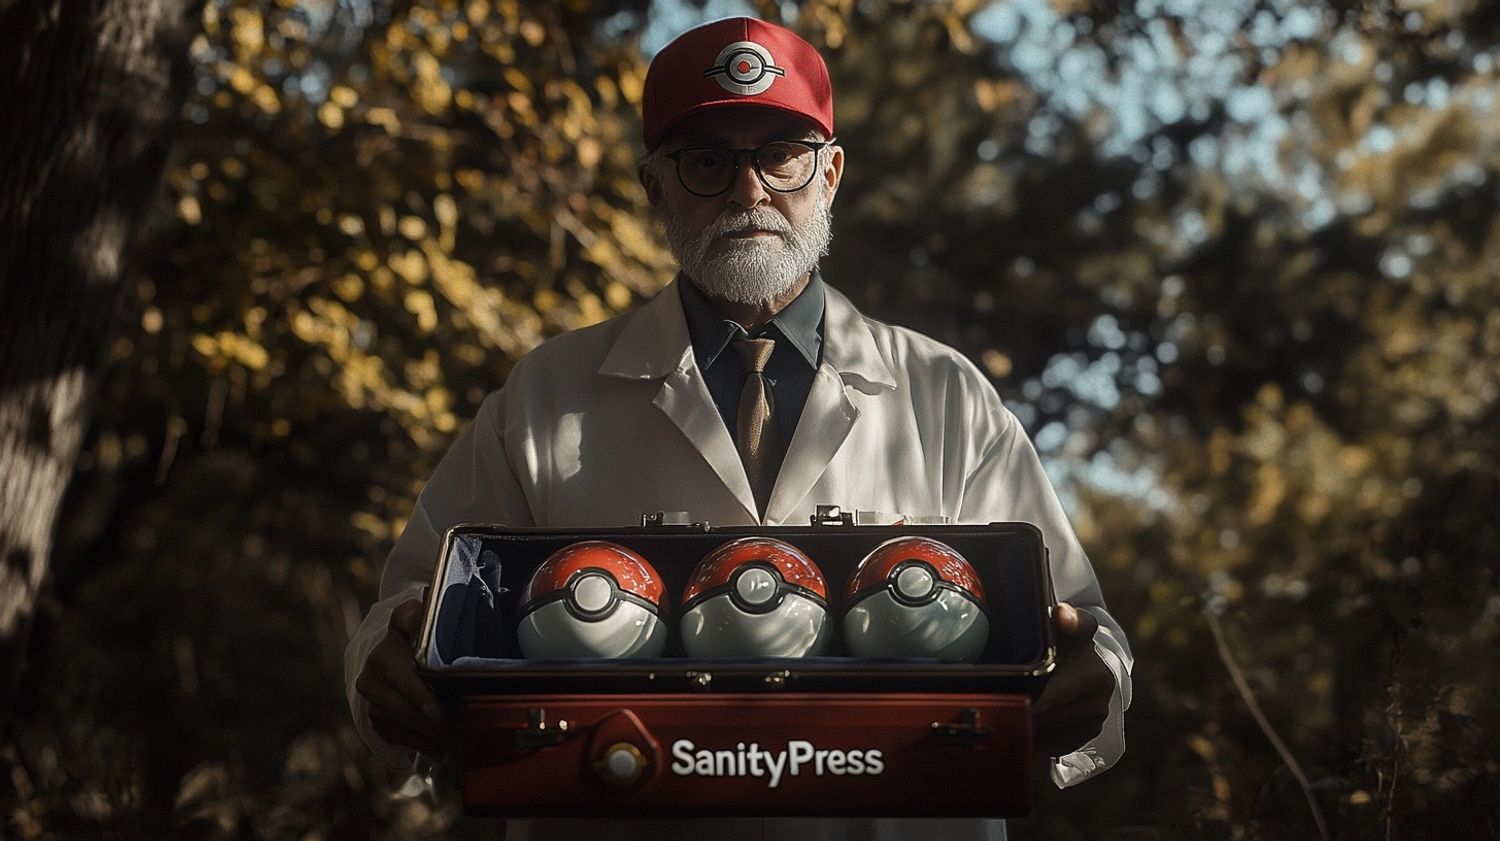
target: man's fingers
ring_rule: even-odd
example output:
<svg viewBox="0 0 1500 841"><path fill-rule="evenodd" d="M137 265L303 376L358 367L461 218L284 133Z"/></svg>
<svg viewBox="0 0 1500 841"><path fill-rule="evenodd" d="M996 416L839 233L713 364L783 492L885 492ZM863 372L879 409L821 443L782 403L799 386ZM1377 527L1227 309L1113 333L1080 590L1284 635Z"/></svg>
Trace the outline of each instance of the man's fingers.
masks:
<svg viewBox="0 0 1500 841"><path fill-rule="evenodd" d="M422 600L413 599L400 604L392 611L388 627L392 630L396 631L410 640L415 639L419 634L424 611Z"/></svg>
<svg viewBox="0 0 1500 841"><path fill-rule="evenodd" d="M440 739L443 733L442 710L430 693L426 693L427 699L412 697L410 688L398 686L398 681L386 676L384 680L375 677L365 685L356 687L370 701L370 713L372 722L381 721L402 726L406 730L417 732L429 739Z"/></svg>
<svg viewBox="0 0 1500 841"><path fill-rule="evenodd" d="M388 743L414 749L430 757L437 759L442 758L447 752L447 746L440 737L416 731L394 721L372 719L372 723L378 735Z"/></svg>
<svg viewBox="0 0 1500 841"><path fill-rule="evenodd" d="M1075 607L1067 602L1060 602L1055 613L1056 623L1059 632L1063 637L1073 639L1092 639L1098 627L1097 619L1089 611Z"/></svg>
<svg viewBox="0 0 1500 841"><path fill-rule="evenodd" d="M1037 732L1035 739L1036 753L1042 756L1053 757L1063 756L1081 748L1102 732L1102 722L1097 723L1078 723Z"/></svg>

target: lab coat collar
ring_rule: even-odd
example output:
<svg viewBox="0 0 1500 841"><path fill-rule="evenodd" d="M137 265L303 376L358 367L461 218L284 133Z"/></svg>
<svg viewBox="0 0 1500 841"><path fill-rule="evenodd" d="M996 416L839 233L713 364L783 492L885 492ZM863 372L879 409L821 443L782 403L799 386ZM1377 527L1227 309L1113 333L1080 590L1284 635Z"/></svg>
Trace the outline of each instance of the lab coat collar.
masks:
<svg viewBox="0 0 1500 841"><path fill-rule="evenodd" d="M657 379L687 367L692 361L692 346L677 284L684 281L678 279L625 319L625 323L599 370L599 374L632 379ZM846 381L851 377L887 389L895 389L896 383L863 317L848 299L831 286L825 284L826 302L823 361Z"/></svg>
<svg viewBox="0 0 1500 841"><path fill-rule="evenodd" d="M657 379L689 366L692 360L692 347L677 285L681 280L675 280L643 306L624 317L623 327L598 371L601 375L637 379Z"/></svg>
<svg viewBox="0 0 1500 841"><path fill-rule="evenodd" d="M858 378L869 384L892 390L896 389L896 382L863 316L846 297L831 286L825 284L827 298L823 350L823 363L831 367L847 382L850 377Z"/></svg>
<svg viewBox="0 0 1500 841"><path fill-rule="evenodd" d="M860 414L859 403L869 400L877 389L895 390L896 383L864 318L843 295L827 286L823 358L762 519L732 438L713 403L702 374L697 370L682 304L674 283L628 317L599 371L602 375L640 380L663 380L653 402L678 428L740 504L748 522L783 523L792 518L849 435Z"/></svg>

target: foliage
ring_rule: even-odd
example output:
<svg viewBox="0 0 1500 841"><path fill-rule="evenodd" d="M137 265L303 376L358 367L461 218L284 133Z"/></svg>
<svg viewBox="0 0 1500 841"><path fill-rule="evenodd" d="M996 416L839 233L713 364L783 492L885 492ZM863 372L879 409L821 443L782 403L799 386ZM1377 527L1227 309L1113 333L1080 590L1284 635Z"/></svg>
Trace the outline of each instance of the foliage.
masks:
<svg viewBox="0 0 1500 841"><path fill-rule="evenodd" d="M1312 6L1283 1L973 4L815 1L761 5L827 48L848 164L826 275L874 315L927 330L979 359L1036 438L1139 656L1125 762L1083 788L1042 793L1037 816L1011 824L1014 837L1316 838L1304 793L1249 712L1208 627L1217 621L1258 705L1304 771L1334 837L1500 836L1497 527L1490 510L1500 491L1500 309L1497 305L1500 15L1478 2ZM660 287L672 271L634 179L645 4L398 3L394 7L225 0L210 5L194 55L199 77L155 231L161 257L143 276L63 527L49 617L39 630L29 712L6 754L16 791L10 819L21 836L438 837L454 819L452 803L393 801L342 712L340 650L375 588L381 559L446 441L520 355L546 336L626 310Z"/></svg>

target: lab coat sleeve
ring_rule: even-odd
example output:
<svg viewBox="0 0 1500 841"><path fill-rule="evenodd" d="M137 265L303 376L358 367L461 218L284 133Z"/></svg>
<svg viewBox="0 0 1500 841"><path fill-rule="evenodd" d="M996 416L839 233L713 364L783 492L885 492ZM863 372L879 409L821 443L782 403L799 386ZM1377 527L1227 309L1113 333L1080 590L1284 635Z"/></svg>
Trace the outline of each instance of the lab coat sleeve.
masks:
<svg viewBox="0 0 1500 841"><path fill-rule="evenodd" d="M984 432L973 440L970 464L975 465L964 484L964 497L960 506L960 522L1019 521L1039 526L1049 553L1049 566L1057 599L1090 611L1100 624L1094 639L1096 652L1115 676L1115 689L1110 700L1109 714L1099 735L1073 753L1055 759L1050 775L1060 788L1073 785L1117 763L1125 749L1123 714L1131 702L1133 656L1120 624L1108 613L1095 573L1070 524L1032 444L1017 418L994 397L982 401L974 426Z"/></svg>
<svg viewBox="0 0 1500 841"><path fill-rule="evenodd" d="M406 601L421 598L423 588L430 585L446 529L461 523L476 522L523 526L533 525L533 518L523 488L507 455L504 420L505 390L491 394L482 404L473 422L459 435L418 497L409 520L386 561L379 590L379 599L371 608L345 651L346 694L357 731L372 751L392 768L410 768L413 751L388 744L374 732L366 700L356 691L355 683L372 649L385 636L392 611Z"/></svg>

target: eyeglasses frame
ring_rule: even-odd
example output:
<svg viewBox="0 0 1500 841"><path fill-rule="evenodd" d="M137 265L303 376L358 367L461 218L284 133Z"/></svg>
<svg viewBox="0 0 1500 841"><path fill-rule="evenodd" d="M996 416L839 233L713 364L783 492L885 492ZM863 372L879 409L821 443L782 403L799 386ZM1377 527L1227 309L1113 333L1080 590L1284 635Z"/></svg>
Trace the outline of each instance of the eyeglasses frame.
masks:
<svg viewBox="0 0 1500 841"><path fill-rule="evenodd" d="M825 141L793 140L773 140L752 149L726 147L708 143L692 143L668 153L663 153L662 157L672 160L679 183L692 195L705 198L717 197L730 191L739 175L741 166L741 154L748 155L758 179L767 190L783 194L795 193L806 188L817 176L816 164L807 180L796 188L783 189L772 186L764 174L758 161L759 153L770 146L782 143L792 143L808 147L817 155L825 148L833 145L838 141L835 137ZM714 193L699 193L688 186L681 172L681 155L688 150L705 148L730 153L734 158L734 169L725 187Z"/></svg>

